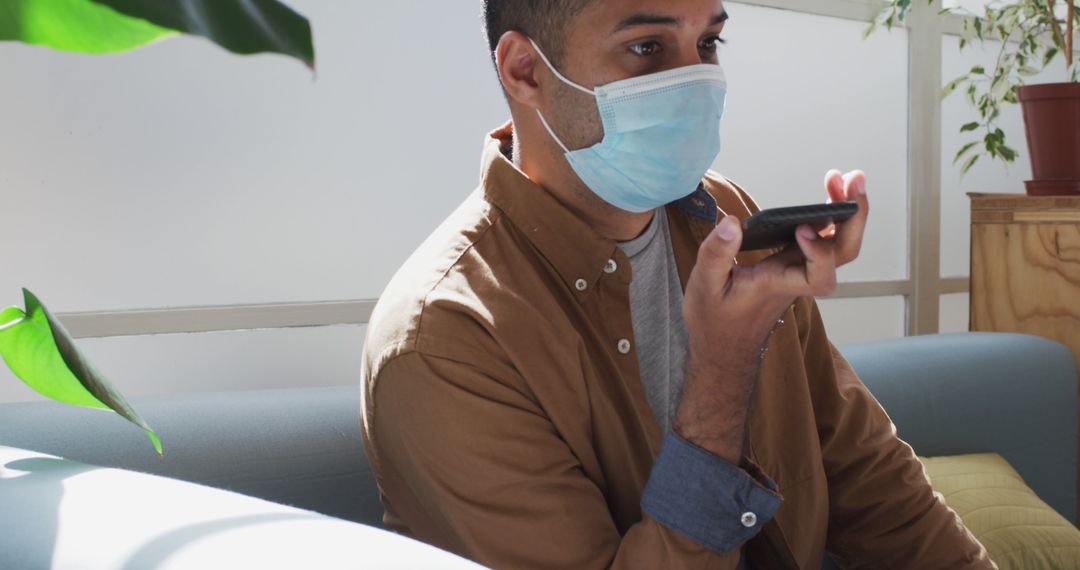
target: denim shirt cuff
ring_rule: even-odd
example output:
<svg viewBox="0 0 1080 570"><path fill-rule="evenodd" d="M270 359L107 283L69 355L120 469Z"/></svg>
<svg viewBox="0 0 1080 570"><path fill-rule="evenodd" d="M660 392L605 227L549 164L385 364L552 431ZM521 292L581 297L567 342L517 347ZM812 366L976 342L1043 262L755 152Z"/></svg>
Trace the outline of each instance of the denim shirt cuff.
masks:
<svg viewBox="0 0 1080 570"><path fill-rule="evenodd" d="M643 494L641 505L646 514L658 522L719 553L732 552L757 534L764 525L773 518L783 499L776 491L776 483L766 478L763 485L745 471L670 432L666 437Z"/></svg>

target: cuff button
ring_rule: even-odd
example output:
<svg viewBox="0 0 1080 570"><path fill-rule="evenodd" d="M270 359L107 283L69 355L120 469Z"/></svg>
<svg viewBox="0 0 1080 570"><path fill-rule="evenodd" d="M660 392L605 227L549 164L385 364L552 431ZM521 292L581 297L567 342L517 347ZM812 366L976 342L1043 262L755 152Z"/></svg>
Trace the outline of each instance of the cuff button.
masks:
<svg viewBox="0 0 1080 570"><path fill-rule="evenodd" d="M753 528L758 522L756 513L751 512L747 512L741 515L741 522L744 527L749 528Z"/></svg>

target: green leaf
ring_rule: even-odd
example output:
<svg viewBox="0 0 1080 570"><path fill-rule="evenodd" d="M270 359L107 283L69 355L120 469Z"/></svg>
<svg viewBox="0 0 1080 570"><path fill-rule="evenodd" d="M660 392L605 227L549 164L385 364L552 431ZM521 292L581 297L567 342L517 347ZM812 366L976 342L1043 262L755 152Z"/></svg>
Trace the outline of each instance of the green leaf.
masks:
<svg viewBox="0 0 1080 570"><path fill-rule="evenodd" d="M985 137L983 137L983 143L986 148L986 152L990 153L991 157L996 157L999 148L1003 146L1005 139L1005 135L1000 129L996 131L987 133Z"/></svg>
<svg viewBox="0 0 1080 570"><path fill-rule="evenodd" d="M1059 52L1058 48L1048 48L1044 54L1043 59L1043 66L1045 67L1049 65Z"/></svg>
<svg viewBox="0 0 1080 570"><path fill-rule="evenodd" d="M166 29L140 19L119 14L109 7L86 0L0 0L0 40L14 40L64 51L98 54L113 53L127 51L178 34L175 30Z"/></svg>
<svg viewBox="0 0 1080 570"><path fill-rule="evenodd" d="M977 122L971 122L962 126L960 130L961 133L973 131L979 128L980 124Z"/></svg>
<svg viewBox="0 0 1080 570"><path fill-rule="evenodd" d="M877 27L877 20L872 20L865 30L863 31L862 35L862 39L865 40L869 38L875 31Z"/></svg>
<svg viewBox="0 0 1080 570"><path fill-rule="evenodd" d="M299 59L314 69L315 57L311 27L308 20L278 0L213 0L198 2L187 0L94 0L127 15L141 18L160 26L207 38L230 51L239 54L251 54L265 52L279 53Z"/></svg>
<svg viewBox="0 0 1080 570"><path fill-rule="evenodd" d="M1017 157L1017 152L1013 149L1009 147L1004 145L1002 139L1002 145L998 148L998 152L1002 159L1010 163L1015 161Z"/></svg>
<svg viewBox="0 0 1080 570"><path fill-rule="evenodd" d="M978 161L981 155L976 154L971 157L963 166L961 169L961 175L966 175L970 170Z"/></svg>
<svg viewBox="0 0 1080 570"><path fill-rule="evenodd" d="M76 347L74 341L64 327L30 291L23 289L25 311L11 306L0 314L0 355L15 375L37 392L59 402L85 407L112 410L144 430L158 454L163 454L160 439L124 398Z"/></svg>
<svg viewBox="0 0 1080 570"><path fill-rule="evenodd" d="M940 95L940 99L945 99L950 95L964 82L968 80L966 76L955 79L946 84L942 91Z"/></svg>
<svg viewBox="0 0 1080 570"><path fill-rule="evenodd" d="M1008 93L1011 87L1006 77L1003 75L994 80L991 85L991 96L995 99L1001 100L1005 94Z"/></svg>
<svg viewBox="0 0 1080 570"><path fill-rule="evenodd" d="M16 307L9 307L0 312L0 332L19 324L25 319L25 313Z"/></svg>
<svg viewBox="0 0 1080 570"><path fill-rule="evenodd" d="M277 0L212 0L195 2L190 0L0 0L0 40L15 40L67 51L87 53L109 53L133 49L180 32L204 37L237 54L278 53L297 58L313 69L315 58L310 24L307 20Z"/></svg>
<svg viewBox="0 0 1080 570"><path fill-rule="evenodd" d="M953 161L953 164L957 164L963 156L977 145L979 144L977 141L976 142L972 142L965 145L960 149Z"/></svg>

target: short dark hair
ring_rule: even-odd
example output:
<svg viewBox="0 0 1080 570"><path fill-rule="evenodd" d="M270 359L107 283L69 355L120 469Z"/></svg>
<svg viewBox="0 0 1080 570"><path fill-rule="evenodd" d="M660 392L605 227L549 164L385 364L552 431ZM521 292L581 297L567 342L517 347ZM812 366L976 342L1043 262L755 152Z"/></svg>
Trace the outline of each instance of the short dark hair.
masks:
<svg viewBox="0 0 1080 570"><path fill-rule="evenodd" d="M506 32L513 31L521 32L537 42L546 55L557 65L561 63L564 52L567 30L570 20L595 0L483 0L485 27L490 50L493 60L500 39Z"/></svg>

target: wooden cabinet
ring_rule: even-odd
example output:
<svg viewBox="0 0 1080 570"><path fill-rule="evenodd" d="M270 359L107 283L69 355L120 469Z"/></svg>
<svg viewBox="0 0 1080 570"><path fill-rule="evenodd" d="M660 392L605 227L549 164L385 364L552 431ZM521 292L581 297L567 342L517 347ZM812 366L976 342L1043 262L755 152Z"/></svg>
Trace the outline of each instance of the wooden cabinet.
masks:
<svg viewBox="0 0 1080 570"><path fill-rule="evenodd" d="M1049 198L1002 194L972 194L971 287L971 329L975 331L1003 331L1028 333L1056 340L1070 347L1080 363L1080 197Z"/></svg>
<svg viewBox="0 0 1080 570"><path fill-rule="evenodd" d="M1080 368L1080 197L1035 197L1007 194L969 194L972 201L971 278L971 330L1027 333L1058 341L1071 349Z"/></svg>

